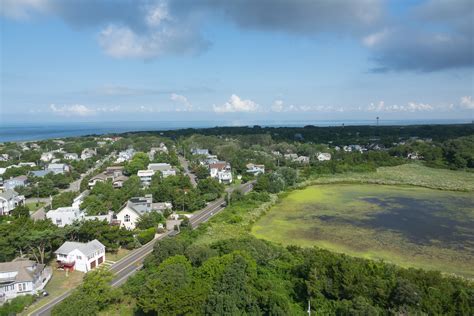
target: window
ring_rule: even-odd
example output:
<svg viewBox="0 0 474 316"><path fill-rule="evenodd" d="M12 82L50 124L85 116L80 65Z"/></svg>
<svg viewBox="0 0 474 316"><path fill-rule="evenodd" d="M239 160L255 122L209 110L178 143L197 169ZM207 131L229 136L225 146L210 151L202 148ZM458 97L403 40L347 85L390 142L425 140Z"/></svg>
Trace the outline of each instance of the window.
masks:
<svg viewBox="0 0 474 316"><path fill-rule="evenodd" d="M18 285L19 292L21 292L25 289L23 289L23 285L24 284L20 283Z"/></svg>
<svg viewBox="0 0 474 316"><path fill-rule="evenodd" d="M130 222L130 214L129 216L128 214L124 216L124 222Z"/></svg>
<svg viewBox="0 0 474 316"><path fill-rule="evenodd" d="M82 260L82 257L78 255L75 257L79 260Z"/></svg>
<svg viewBox="0 0 474 316"><path fill-rule="evenodd" d="M56 225L60 226L61 224L62 226L62 219L56 219Z"/></svg>

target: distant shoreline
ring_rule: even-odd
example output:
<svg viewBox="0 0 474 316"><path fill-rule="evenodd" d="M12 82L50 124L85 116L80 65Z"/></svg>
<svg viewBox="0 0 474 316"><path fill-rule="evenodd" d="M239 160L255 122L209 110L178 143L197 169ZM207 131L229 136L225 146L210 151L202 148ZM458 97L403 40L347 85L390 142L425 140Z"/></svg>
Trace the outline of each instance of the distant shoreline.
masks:
<svg viewBox="0 0 474 316"><path fill-rule="evenodd" d="M0 142L13 142L36 141L50 139L72 137L79 137L89 135L120 134L130 132L155 132L185 129L191 128L198 129L218 127L236 127L253 126L258 125L264 127L303 127L309 125L321 127L350 126L377 126L376 120L331 120L311 121L289 121L285 122L275 121L251 121L247 122L227 121L147 121L125 122L52 122L38 123L16 122L4 124L3 121L0 127ZM380 126L402 126L425 125L456 125L471 124L470 120L384 120L379 123Z"/></svg>

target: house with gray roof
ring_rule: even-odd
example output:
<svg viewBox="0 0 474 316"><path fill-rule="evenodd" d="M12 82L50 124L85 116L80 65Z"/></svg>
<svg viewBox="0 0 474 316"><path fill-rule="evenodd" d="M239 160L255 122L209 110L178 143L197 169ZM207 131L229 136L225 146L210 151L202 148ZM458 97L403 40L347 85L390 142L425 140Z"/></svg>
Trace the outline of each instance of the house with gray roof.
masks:
<svg viewBox="0 0 474 316"><path fill-rule="evenodd" d="M23 175L20 175L20 176L9 178L11 179L5 180L4 179L4 184L3 186L4 190L12 190L16 188L17 187L21 187L26 186L26 185L28 181L27 176Z"/></svg>
<svg viewBox="0 0 474 316"><path fill-rule="evenodd" d="M59 163L50 163L47 168L46 170L47 170L54 173L55 174L63 174L70 171L70 169L68 165L67 164Z"/></svg>
<svg viewBox="0 0 474 316"><path fill-rule="evenodd" d="M158 203L152 203L152 196L153 195L149 194L144 197L135 197L128 200L126 204L116 215L116 220L121 226L131 230L135 228L138 221L141 216L146 213L150 212L154 210L160 212L164 211L166 209L172 209L172 205L170 202Z"/></svg>
<svg viewBox="0 0 474 316"><path fill-rule="evenodd" d="M10 262L4 262L0 263L0 304L21 295L34 294L43 289L51 277L51 268L47 267L43 264L39 264L36 262L31 260L20 258L18 258Z"/></svg>
<svg viewBox="0 0 474 316"><path fill-rule="evenodd" d="M95 239L86 243L67 241L58 249L54 252L57 257L58 268L62 269L66 269L70 271L75 270L86 273L93 269L94 269L101 265L105 260L105 246L97 240Z"/></svg>
<svg viewBox="0 0 474 316"><path fill-rule="evenodd" d="M7 190L7 191L0 193L0 216L5 215L9 215L12 210L19 205L24 204L25 200L25 198L23 195L19 195L16 191L12 190Z"/></svg>

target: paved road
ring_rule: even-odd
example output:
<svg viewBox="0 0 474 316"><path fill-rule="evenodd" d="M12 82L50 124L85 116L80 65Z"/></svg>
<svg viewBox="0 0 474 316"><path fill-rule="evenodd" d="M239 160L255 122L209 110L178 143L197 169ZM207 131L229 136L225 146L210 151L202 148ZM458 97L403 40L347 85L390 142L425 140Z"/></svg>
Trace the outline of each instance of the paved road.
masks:
<svg viewBox="0 0 474 316"><path fill-rule="evenodd" d="M187 174L189 177L193 186L196 187L197 185L196 178L194 174L190 172L189 168L189 164L188 162L183 156L179 155L178 158L182 167L184 168L185 174Z"/></svg>
<svg viewBox="0 0 474 316"><path fill-rule="evenodd" d="M110 270L115 273L115 276L111 283L112 287L116 287L122 285L128 278L141 268L145 257L151 253L156 242L166 237L173 236L178 233L174 231L170 231L161 235L140 248L134 250L129 254L111 266ZM224 198L214 201L198 212L197 212L190 218L190 222L193 228L197 227L202 223L207 221L220 212L226 207ZM27 315L34 316L45 316L50 315L53 307L61 302L71 294L72 290L70 290L57 297L44 306ZM240 186L238 189L242 190L243 193L246 193L253 189L253 181ZM232 189L228 192L231 193Z"/></svg>
<svg viewBox="0 0 474 316"><path fill-rule="evenodd" d="M81 175L79 179L71 183L68 188L61 190L60 189L60 193L65 192L80 192L80 187L81 181L87 176L102 166L104 162L116 154L112 153L105 157L92 168L85 173ZM42 207L35 212L30 217L35 220L44 220L46 217L46 213L45 208L50 205L50 197L46 198L41 198L39 199L46 203L46 205ZM32 200L36 202L36 198L28 198Z"/></svg>

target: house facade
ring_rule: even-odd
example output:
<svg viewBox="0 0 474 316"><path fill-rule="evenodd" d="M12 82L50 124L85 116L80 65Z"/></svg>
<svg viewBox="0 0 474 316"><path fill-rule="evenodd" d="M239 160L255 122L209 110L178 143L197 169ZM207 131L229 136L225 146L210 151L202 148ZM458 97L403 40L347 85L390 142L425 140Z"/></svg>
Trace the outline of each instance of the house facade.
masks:
<svg viewBox="0 0 474 316"><path fill-rule="evenodd" d="M318 161L327 161L331 160L331 154L329 153L318 153L317 156Z"/></svg>
<svg viewBox="0 0 474 316"><path fill-rule="evenodd" d="M55 174L63 174L70 171L70 169L68 165L67 164L57 163L50 163L47 168L46 170Z"/></svg>
<svg viewBox="0 0 474 316"><path fill-rule="evenodd" d="M4 184L3 187L5 191L8 190L12 190L16 188L17 187L21 187L26 186L27 182L28 181L27 176L23 175L15 177L7 180L4 180Z"/></svg>
<svg viewBox="0 0 474 316"><path fill-rule="evenodd" d="M153 210L161 212L167 209L172 209L172 204L168 202L158 203L152 203L152 196L153 195L149 194L144 197L135 197L130 199L126 204L116 215L116 220L120 225L120 226L125 228L131 230L135 229L137 223L140 217L144 214L153 211Z"/></svg>
<svg viewBox="0 0 474 316"><path fill-rule="evenodd" d="M105 246L97 240L95 239L86 243L74 242L67 241L58 249L55 252L57 260L58 268L66 269L71 271L75 270L86 273L100 266L105 260Z"/></svg>
<svg viewBox="0 0 474 316"><path fill-rule="evenodd" d="M139 170L137 173L137 175L140 179L143 186L149 186L151 182L152 178L155 173L155 171L153 170Z"/></svg>
<svg viewBox="0 0 474 316"><path fill-rule="evenodd" d="M77 221L84 219L85 214L77 207L72 206L70 207L60 207L56 209L48 211L46 214L46 218L51 220L53 223L59 227L63 227L66 225L70 225Z"/></svg>
<svg viewBox="0 0 474 316"><path fill-rule="evenodd" d="M43 289L52 276L51 269L47 267L43 264L39 264L34 261L25 259L18 258L10 262L4 262L0 263L0 305L7 300L23 295L32 295Z"/></svg>
<svg viewBox="0 0 474 316"><path fill-rule="evenodd" d="M69 160L78 160L79 158L78 154L76 153L65 153L64 155L64 159Z"/></svg>
<svg viewBox="0 0 474 316"><path fill-rule="evenodd" d="M213 178L217 179L220 183L224 183L229 184L233 181L231 168L230 164L224 161L219 161L221 162L214 163L209 165L209 169L210 175Z"/></svg>
<svg viewBox="0 0 474 316"><path fill-rule="evenodd" d="M256 164L250 163L246 165L247 170L245 171L248 173L255 175L257 175L265 173L265 166L261 164Z"/></svg>
<svg viewBox="0 0 474 316"><path fill-rule="evenodd" d="M23 195L19 195L16 191L12 190L7 190L7 191L0 193L0 216L3 215L9 215L12 210L19 205L24 204L25 200L25 198Z"/></svg>

